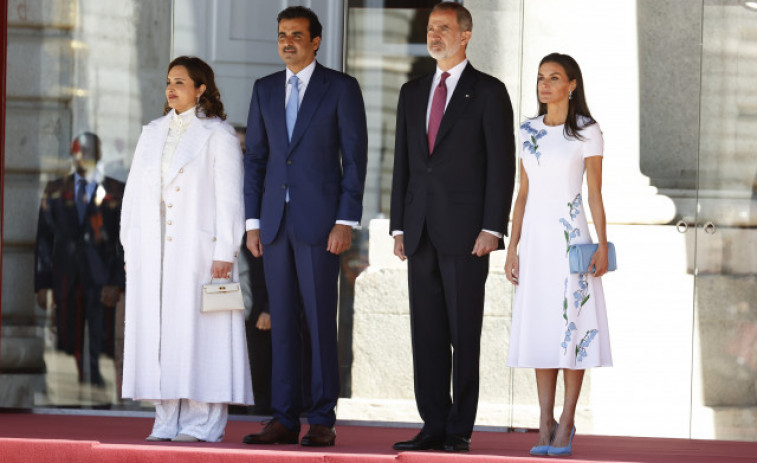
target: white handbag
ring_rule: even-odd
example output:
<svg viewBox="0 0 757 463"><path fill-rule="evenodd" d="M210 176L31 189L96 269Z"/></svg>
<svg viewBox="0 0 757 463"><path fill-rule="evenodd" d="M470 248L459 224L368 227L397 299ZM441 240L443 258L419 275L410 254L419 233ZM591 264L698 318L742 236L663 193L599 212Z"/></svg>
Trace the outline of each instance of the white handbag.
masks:
<svg viewBox="0 0 757 463"><path fill-rule="evenodd" d="M244 303L240 284L232 282L224 283L213 283L212 278L211 282L202 286L202 291L201 312L205 313L210 312L238 310L244 310Z"/></svg>

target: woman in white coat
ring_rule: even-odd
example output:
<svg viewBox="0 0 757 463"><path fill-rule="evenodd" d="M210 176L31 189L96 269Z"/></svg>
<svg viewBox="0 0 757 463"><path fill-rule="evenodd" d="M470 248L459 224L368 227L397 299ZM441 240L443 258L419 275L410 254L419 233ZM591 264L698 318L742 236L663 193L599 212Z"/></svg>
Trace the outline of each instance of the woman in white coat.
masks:
<svg viewBox="0 0 757 463"><path fill-rule="evenodd" d="M199 58L181 56L170 63L167 74L165 115L146 125L139 139L126 186L122 207L121 234L127 271L123 397L156 402L156 419L148 440L198 441L221 442L225 431L228 403L253 404L243 311L201 312L201 287L213 277L238 279L237 255L244 230L242 154L233 128L227 123L212 69Z"/></svg>

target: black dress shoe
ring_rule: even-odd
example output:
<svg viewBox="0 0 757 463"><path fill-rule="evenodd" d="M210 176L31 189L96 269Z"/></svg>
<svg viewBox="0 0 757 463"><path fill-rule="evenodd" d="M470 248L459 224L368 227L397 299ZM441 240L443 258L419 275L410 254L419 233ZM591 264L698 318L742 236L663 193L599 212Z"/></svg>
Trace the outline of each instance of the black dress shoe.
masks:
<svg viewBox="0 0 757 463"><path fill-rule="evenodd" d="M444 439L438 436L434 436L420 432L412 439L408 441L401 441L394 444L393 449L400 451L412 451L435 450L442 450L444 443Z"/></svg>
<svg viewBox="0 0 757 463"><path fill-rule="evenodd" d="M444 443L444 450L450 452L466 452L470 451L470 439L462 436L456 435L450 435L445 438Z"/></svg>
<svg viewBox="0 0 757 463"><path fill-rule="evenodd" d="M248 444L297 444L299 440L299 430L290 430L277 420L273 419L267 423L264 429L259 433L246 435L243 439L243 443Z"/></svg>

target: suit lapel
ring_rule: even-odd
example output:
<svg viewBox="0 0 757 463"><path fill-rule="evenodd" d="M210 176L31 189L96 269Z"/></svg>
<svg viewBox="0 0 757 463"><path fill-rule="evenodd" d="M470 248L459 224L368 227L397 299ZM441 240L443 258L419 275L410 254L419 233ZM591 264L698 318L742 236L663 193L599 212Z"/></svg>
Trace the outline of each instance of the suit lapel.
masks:
<svg viewBox="0 0 757 463"><path fill-rule="evenodd" d="M315 69L305 92L302 104L297 115L297 119L289 147L290 154L301 139L317 110L323 97L326 93L330 85L325 76L321 65L317 63ZM284 112L282 110L282 120L286 120Z"/></svg>
<svg viewBox="0 0 757 463"><path fill-rule="evenodd" d="M415 93L413 101L411 103L411 109L412 113L410 116L414 126L412 131L418 138L417 142L422 146L420 153L424 155L424 159L428 158L429 149L427 132L426 119L432 82L433 84L433 73L422 78L418 82L419 88Z"/></svg>
<svg viewBox="0 0 757 463"><path fill-rule="evenodd" d="M455 123L464 112L468 104L474 96L473 89L473 84L475 80L474 69L469 62L464 69L449 102L442 118L435 143L435 147L440 145L448 131L453 127Z"/></svg>
<svg viewBox="0 0 757 463"><path fill-rule="evenodd" d="M198 116L189 126L183 135L177 147L165 178L164 185L169 185L173 179L179 172L182 167L183 167L198 155L205 145L211 133L210 129L205 127L205 121Z"/></svg>
<svg viewBox="0 0 757 463"><path fill-rule="evenodd" d="M169 116L167 115L158 121L158 125L149 125L144 128L145 133L146 145L143 151L143 158L146 171L154 173L156 184L160 186L160 174L163 148L167 139L169 127Z"/></svg>
<svg viewBox="0 0 757 463"><path fill-rule="evenodd" d="M270 93L270 99L267 103L263 113L271 115L271 120L276 121L278 127L277 134L273 135L280 139L281 146L287 146L289 143L286 127L285 101L286 97L286 71L281 71L278 81L273 87Z"/></svg>

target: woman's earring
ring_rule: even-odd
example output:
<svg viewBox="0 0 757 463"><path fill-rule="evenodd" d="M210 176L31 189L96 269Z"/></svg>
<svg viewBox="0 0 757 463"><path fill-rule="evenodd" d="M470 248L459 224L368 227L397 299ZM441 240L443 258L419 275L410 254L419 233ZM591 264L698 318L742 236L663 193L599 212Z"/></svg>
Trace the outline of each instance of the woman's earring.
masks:
<svg viewBox="0 0 757 463"><path fill-rule="evenodd" d="M573 92L571 89L569 92L569 100L572 100L573 96Z"/></svg>

